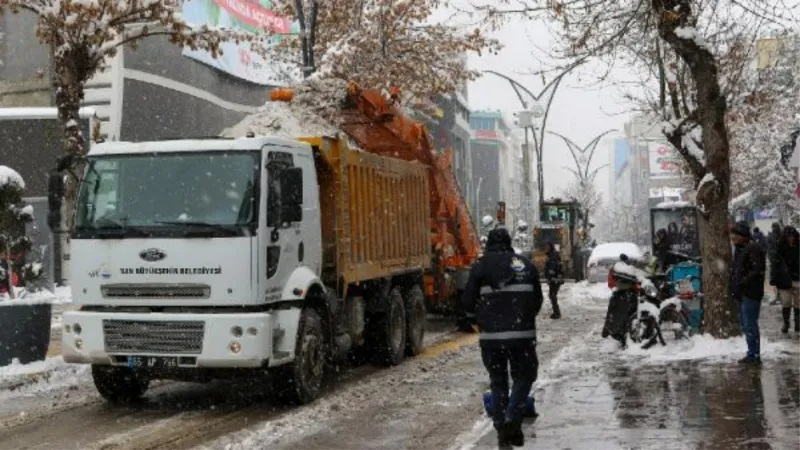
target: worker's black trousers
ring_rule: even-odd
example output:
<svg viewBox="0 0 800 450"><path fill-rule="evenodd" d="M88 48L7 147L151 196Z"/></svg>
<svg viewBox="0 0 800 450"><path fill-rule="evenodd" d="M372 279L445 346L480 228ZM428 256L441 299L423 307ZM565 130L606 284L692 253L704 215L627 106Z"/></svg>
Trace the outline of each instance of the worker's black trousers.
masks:
<svg viewBox="0 0 800 450"><path fill-rule="evenodd" d="M525 404L532 386L538 375L538 359L536 351L536 344L534 339L516 339L500 341L481 341L481 352L483 362L489 374L492 397L492 409L491 413L495 428L499 429L506 423L521 423L523 418ZM512 382L509 393L509 366Z"/></svg>
<svg viewBox="0 0 800 450"><path fill-rule="evenodd" d="M560 309L558 303L558 292L560 288L561 284L559 283L548 283L549 291L548 295L550 300L552 309L554 314L560 316Z"/></svg>

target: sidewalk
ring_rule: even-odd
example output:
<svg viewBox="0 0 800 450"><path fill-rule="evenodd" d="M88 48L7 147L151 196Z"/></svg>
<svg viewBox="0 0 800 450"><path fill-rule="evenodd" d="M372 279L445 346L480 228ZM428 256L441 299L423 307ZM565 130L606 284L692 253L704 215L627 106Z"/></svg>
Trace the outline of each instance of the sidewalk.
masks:
<svg viewBox="0 0 800 450"><path fill-rule="evenodd" d="M745 354L736 347L720 360L698 359L667 362L619 351L611 342L597 338L558 367L551 376L555 381L536 392L537 409L541 416L536 422L525 425L526 449L604 449L689 449L702 448L706 450L763 449L799 449L800 445L800 349L796 335L785 337L779 333L779 310L765 305L762 310L762 334L765 338L764 365L759 369L743 367L735 362ZM481 438L472 448L496 448L496 435L493 430Z"/></svg>

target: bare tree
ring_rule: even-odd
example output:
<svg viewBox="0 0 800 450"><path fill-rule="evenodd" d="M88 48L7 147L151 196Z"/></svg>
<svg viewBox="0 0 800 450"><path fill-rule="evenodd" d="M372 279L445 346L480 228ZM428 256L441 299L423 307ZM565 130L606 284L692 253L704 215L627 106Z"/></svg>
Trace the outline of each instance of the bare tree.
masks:
<svg viewBox="0 0 800 450"><path fill-rule="evenodd" d="M765 23L781 23L783 11L759 0L582 0L536 2L501 0L501 6L486 6L481 9L492 17L501 17L510 14L540 15L550 19L559 26L557 33L563 57L570 60L596 58L615 64L621 62L638 69L650 87L656 86L637 101L663 121L665 138L680 152L697 191L697 203L703 217L700 223L706 314L706 330L715 337L724 338L739 335L737 306L729 294L729 271L731 256L728 232L728 200L731 188L730 138L726 122L730 101L729 97L741 84L741 66L748 64L753 41Z"/></svg>
<svg viewBox="0 0 800 450"><path fill-rule="evenodd" d="M408 0L400 2L392 0L328 0L322 3L315 0L278 0L275 7L279 13L297 17L300 23L300 33L283 40L269 52L271 57L299 65L304 76L332 77L355 81L365 87L388 90L394 87L401 87L409 93L424 97L440 93L452 93L469 81L478 77L480 72L467 69L466 52L495 52L501 47L497 40L488 37L481 27L468 27L433 21L433 14L444 3L440 0Z"/></svg>
<svg viewBox="0 0 800 450"><path fill-rule="evenodd" d="M82 168L85 138L79 124L79 109L84 97L84 86L104 65L106 59L114 56L120 47L126 45L134 46L139 40L149 36L164 36L171 42L179 46L205 50L216 57L220 52L220 44L228 39L255 41L251 35L201 25L193 28L184 22L180 13L182 0L131 0L125 1L103 0L0 0L0 13L25 11L35 14L37 18L37 36L45 44L51 47L54 72L53 81L58 116L63 125L63 148L66 154L61 167L72 172L66 193L67 208L74 204L78 178Z"/></svg>
<svg viewBox="0 0 800 450"><path fill-rule="evenodd" d="M589 228L590 219L598 210L601 206L603 202L602 194L598 192L594 184L593 179L576 179L567 186L562 192L563 196L572 199L578 203L582 219L579 226L586 230Z"/></svg>

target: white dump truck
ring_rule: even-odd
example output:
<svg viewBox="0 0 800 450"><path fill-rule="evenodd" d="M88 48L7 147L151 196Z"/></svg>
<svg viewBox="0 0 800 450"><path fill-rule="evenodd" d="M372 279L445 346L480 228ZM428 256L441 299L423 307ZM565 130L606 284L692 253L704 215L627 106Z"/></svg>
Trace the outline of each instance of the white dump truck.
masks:
<svg viewBox="0 0 800 450"><path fill-rule="evenodd" d="M422 272L431 262L428 168L424 165L348 148L345 139L314 137L297 140L250 136L246 138L98 143L89 153L86 173L78 195L72 244L71 285L77 311L64 313L62 352L65 362L91 364L95 384L101 395L112 402L129 401L143 395L152 379L198 380L264 373L287 398L304 403L318 396L326 361L362 348L385 364L395 364L422 350L425 313Z"/></svg>

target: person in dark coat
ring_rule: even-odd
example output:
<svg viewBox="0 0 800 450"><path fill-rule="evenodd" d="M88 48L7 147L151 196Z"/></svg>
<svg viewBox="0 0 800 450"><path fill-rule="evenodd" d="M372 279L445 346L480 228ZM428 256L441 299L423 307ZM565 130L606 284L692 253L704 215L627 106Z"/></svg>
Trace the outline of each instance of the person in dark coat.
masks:
<svg viewBox="0 0 800 450"><path fill-rule="evenodd" d="M783 326L781 331L785 334L789 331L792 311L794 311L794 332L800 332L800 248L798 241L800 237L796 228L788 226L784 229L784 235L778 245L772 260L770 275L770 285L777 287L782 305Z"/></svg>
<svg viewBox="0 0 800 450"><path fill-rule="evenodd" d="M536 330L535 319L541 309L543 297L536 267L527 259L514 253L510 236L504 227L490 231L487 240L486 252L480 260L473 265L460 303L466 315L474 317L480 330L480 343L482 359L489 375L493 399L491 416L498 434L498 443L501 448L525 445L521 425L526 401L532 386L538 375L538 359L536 351ZM508 375L509 365L512 382L510 393Z"/></svg>
<svg viewBox="0 0 800 450"><path fill-rule="evenodd" d="M654 255L658 261L659 265L659 269L661 272L665 272L671 263L671 257L670 253L672 244L671 243L666 229L662 228L656 232L653 241L653 247Z"/></svg>
<svg viewBox="0 0 800 450"><path fill-rule="evenodd" d="M770 278L771 280L774 276L772 272L777 269L775 269L778 243L779 244L783 237L783 226L778 222L774 222L771 226L771 230L767 237L767 268L770 274ZM770 305L776 305L781 302L779 290L775 287L774 298Z"/></svg>
<svg viewBox="0 0 800 450"><path fill-rule="evenodd" d="M767 252L768 247L767 240L766 236L761 231L758 227L754 227L752 234L752 241L760 246Z"/></svg>
<svg viewBox="0 0 800 450"><path fill-rule="evenodd" d="M552 319L560 319L561 315L558 303L558 292L563 282L563 273L561 259L553 244L549 242L545 244L545 251L547 258L545 265L545 277L547 281L549 289L548 295L551 305L553 311L550 317Z"/></svg>
<svg viewBox="0 0 800 450"><path fill-rule="evenodd" d="M740 363L757 365L761 363L760 354L760 332L758 323L760 311L761 301L764 295L765 273L765 257L763 249L751 240L751 234L749 226L746 222L737 222L731 229L731 239L735 247L731 278L731 295L739 303L741 327L746 339L748 350L745 358L739 361Z"/></svg>

